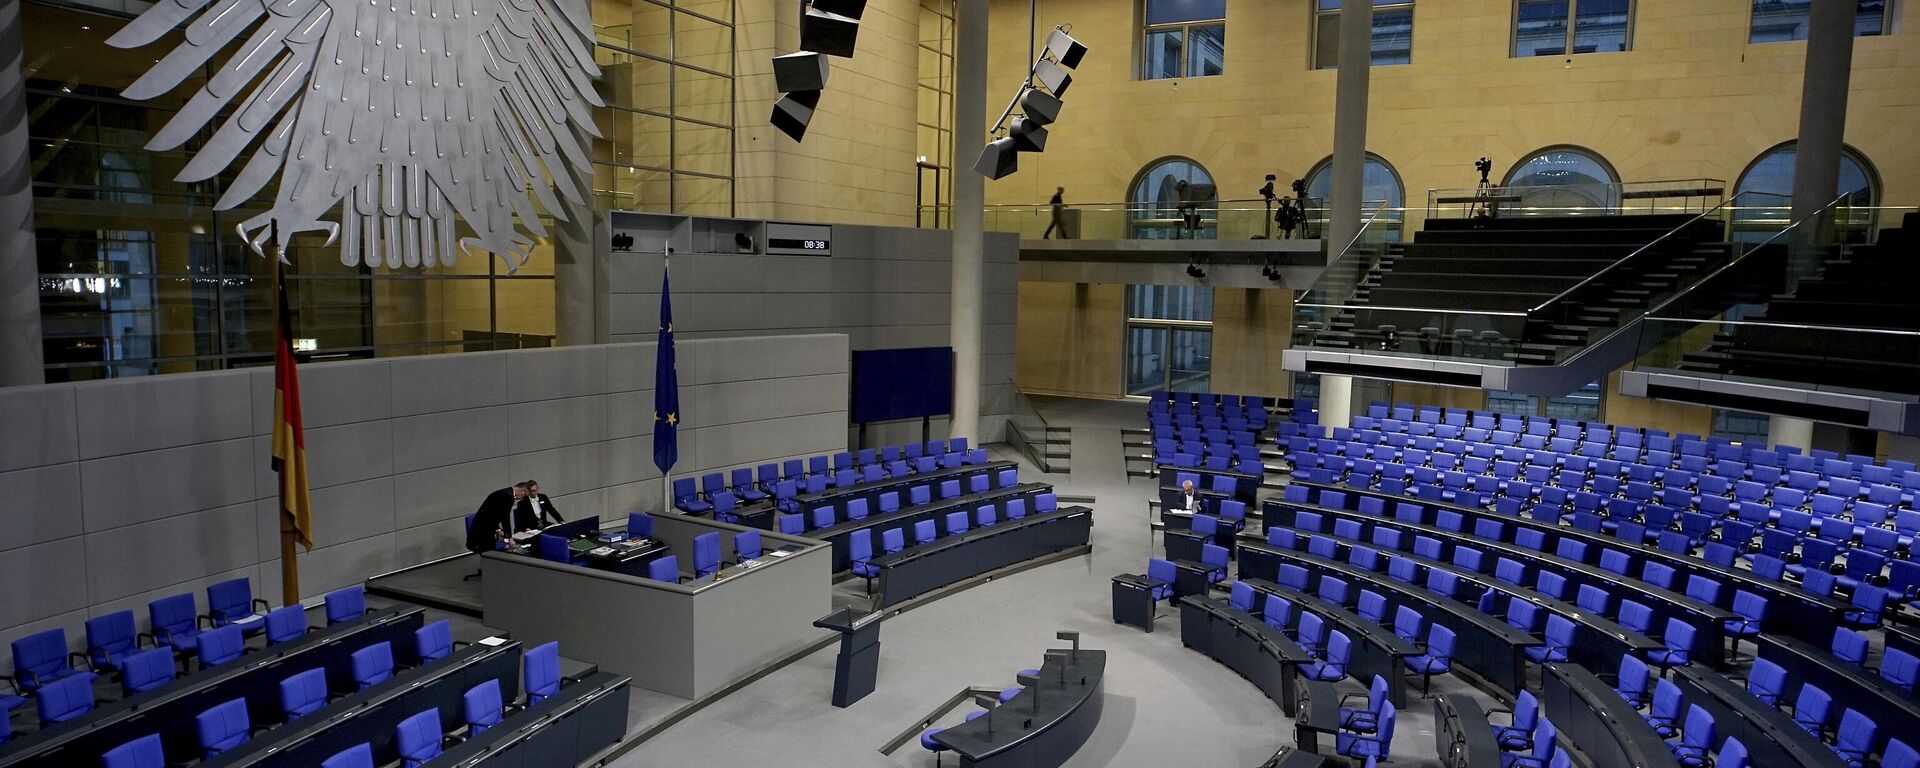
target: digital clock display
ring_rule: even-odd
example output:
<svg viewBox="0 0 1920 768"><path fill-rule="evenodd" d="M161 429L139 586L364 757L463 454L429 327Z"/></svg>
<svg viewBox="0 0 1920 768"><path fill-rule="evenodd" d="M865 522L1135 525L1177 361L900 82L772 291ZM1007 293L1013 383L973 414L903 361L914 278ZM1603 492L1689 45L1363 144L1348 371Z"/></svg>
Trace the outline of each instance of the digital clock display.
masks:
<svg viewBox="0 0 1920 768"><path fill-rule="evenodd" d="M772 255L832 256L832 229L830 225L806 224L787 222L767 222L765 231L766 253Z"/></svg>

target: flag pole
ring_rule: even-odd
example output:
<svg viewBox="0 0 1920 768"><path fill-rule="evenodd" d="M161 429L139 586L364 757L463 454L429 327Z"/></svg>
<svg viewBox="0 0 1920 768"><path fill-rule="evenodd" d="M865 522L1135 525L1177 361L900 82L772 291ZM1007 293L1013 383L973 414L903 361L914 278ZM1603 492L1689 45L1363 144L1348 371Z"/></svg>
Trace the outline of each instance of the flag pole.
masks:
<svg viewBox="0 0 1920 768"><path fill-rule="evenodd" d="M661 515L668 514L673 508L671 496L671 470L663 470L661 490L662 496ZM671 250L670 240L663 240L663 275L668 272ZM658 380L658 373L656 373L656 388ZM667 299L663 292L663 301ZM660 427L656 423L655 430Z"/></svg>
<svg viewBox="0 0 1920 768"><path fill-rule="evenodd" d="M298 605L301 595L297 554L297 534L293 522L284 510L286 502L283 491L280 503L282 508L276 516L280 524L280 548L282 591L282 606ZM278 234L278 224L275 220L271 225L270 237L273 248L271 258L275 278L276 300L282 304L276 313L276 326L284 325L278 320L289 308L284 306L288 299L284 284L284 272L282 266L284 255ZM276 338L278 344L291 345L291 338ZM276 337L283 336L276 332Z"/></svg>

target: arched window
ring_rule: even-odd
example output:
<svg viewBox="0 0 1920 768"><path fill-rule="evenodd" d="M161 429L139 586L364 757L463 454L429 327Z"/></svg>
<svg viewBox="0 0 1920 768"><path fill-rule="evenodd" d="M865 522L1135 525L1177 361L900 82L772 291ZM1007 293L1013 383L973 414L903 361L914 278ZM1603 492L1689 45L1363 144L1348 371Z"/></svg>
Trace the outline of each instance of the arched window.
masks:
<svg viewBox="0 0 1920 768"><path fill-rule="evenodd" d="M1787 225L1791 218L1794 172L1797 150L1796 142L1788 141L1767 150L1757 157L1740 176L1736 184L1735 234L1737 240L1748 242L1764 240ZM1834 196L1850 194L1855 205L1870 206L1878 199L1878 180L1871 163L1852 147L1843 147Z"/></svg>
<svg viewBox="0 0 1920 768"><path fill-rule="evenodd" d="M1153 162L1136 177L1130 192L1130 237L1134 239L1210 239L1215 238L1218 194L1213 177L1198 163L1183 157L1169 157ZM1190 204L1200 219L1199 229L1186 231L1182 207Z"/></svg>
<svg viewBox="0 0 1920 768"><path fill-rule="evenodd" d="M1534 152L1518 163L1509 171L1503 185L1512 189L1521 199L1515 207L1546 215L1583 215L1611 213L1619 207L1619 178L1610 165L1596 153L1578 147L1562 146L1547 148Z"/></svg>
<svg viewBox="0 0 1920 768"><path fill-rule="evenodd" d="M1404 185L1394 168L1381 157L1369 152L1365 157L1363 176L1363 218L1383 205L1387 210L1380 212L1368 231L1379 229L1382 242L1400 241L1405 205ZM1307 200L1303 204L1308 208L1307 221L1308 237L1320 237L1324 234L1328 199L1331 193L1331 172L1332 160L1330 156L1317 163L1306 177Z"/></svg>

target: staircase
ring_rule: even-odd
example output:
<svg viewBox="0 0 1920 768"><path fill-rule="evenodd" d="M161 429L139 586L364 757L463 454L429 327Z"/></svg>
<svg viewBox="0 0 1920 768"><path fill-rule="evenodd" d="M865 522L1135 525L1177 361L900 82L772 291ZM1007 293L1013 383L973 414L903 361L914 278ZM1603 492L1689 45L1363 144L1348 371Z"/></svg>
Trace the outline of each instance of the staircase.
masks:
<svg viewBox="0 0 1920 768"><path fill-rule="evenodd" d="M1289 370L1350 374L1550 395L1562 394L1635 358L1634 342L1622 331L1683 293L1691 306L1716 312L1757 295L1738 278L1745 268L1723 269L1739 260L1743 251L1725 240L1725 204L1702 214L1667 214L1498 218L1489 220L1431 219L1411 243L1389 244L1371 263L1355 264L1353 288L1342 298L1323 290L1320 302L1304 301L1295 341L1302 349L1288 364Z"/></svg>
<svg viewBox="0 0 1920 768"><path fill-rule="evenodd" d="M1884 229L1876 243L1845 246L1812 277L1801 281L1789 292L1748 297L1746 302L1766 307L1743 318L1744 323L1722 323L1705 348L1683 353L1677 367L1681 371L1717 376L1736 376L1859 390L1920 394L1920 341L1909 335L1870 332L1874 330L1920 332L1920 297L1914 294L1910 275L1915 258L1920 256L1920 213L1908 213L1900 227Z"/></svg>

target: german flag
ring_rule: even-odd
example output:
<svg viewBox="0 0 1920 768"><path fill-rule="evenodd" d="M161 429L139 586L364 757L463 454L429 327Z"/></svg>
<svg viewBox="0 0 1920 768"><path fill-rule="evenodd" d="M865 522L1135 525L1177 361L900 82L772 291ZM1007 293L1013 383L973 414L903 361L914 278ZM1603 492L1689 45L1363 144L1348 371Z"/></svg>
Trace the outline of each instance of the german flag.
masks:
<svg viewBox="0 0 1920 768"><path fill-rule="evenodd" d="M293 347L292 315L280 260L273 258L277 311L275 338L275 417L272 448L272 468L279 476L280 519L282 534L292 534L293 540L310 550L313 545L308 481L299 390ZM282 554L291 557L291 550Z"/></svg>

